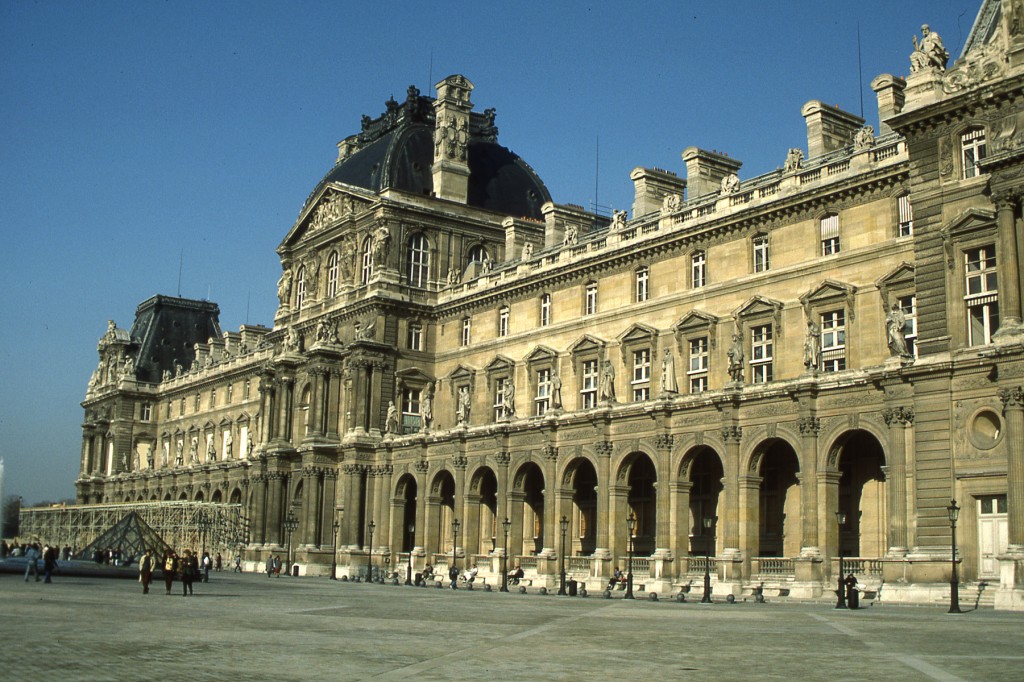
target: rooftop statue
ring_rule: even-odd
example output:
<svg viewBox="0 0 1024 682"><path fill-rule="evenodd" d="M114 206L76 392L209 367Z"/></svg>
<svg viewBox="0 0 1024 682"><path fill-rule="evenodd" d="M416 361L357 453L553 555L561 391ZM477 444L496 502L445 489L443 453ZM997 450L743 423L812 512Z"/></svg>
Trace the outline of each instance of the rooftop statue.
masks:
<svg viewBox="0 0 1024 682"><path fill-rule="evenodd" d="M931 31L928 25L924 24L921 28L922 37L919 43L916 35L912 38L915 48L914 52L910 55L911 67L912 72L929 69L945 70L950 55L945 48L939 35Z"/></svg>

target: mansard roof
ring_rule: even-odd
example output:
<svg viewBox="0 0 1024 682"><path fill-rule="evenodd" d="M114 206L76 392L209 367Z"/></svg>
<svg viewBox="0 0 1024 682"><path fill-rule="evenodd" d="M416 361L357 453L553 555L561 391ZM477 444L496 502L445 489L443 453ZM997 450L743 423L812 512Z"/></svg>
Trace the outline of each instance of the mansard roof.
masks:
<svg viewBox="0 0 1024 682"><path fill-rule="evenodd" d="M164 370L173 372L176 361L187 368L195 358L195 345L211 338L220 338L222 334L219 324L219 308L214 302L166 296L156 295L139 304L129 336L138 340L140 345L136 363L136 376L140 381L158 382Z"/></svg>

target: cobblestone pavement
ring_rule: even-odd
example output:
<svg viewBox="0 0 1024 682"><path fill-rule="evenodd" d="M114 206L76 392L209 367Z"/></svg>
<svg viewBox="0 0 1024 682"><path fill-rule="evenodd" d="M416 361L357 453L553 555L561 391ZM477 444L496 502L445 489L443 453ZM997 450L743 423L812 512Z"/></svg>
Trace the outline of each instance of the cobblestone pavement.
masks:
<svg viewBox="0 0 1024 682"><path fill-rule="evenodd" d="M323 578L268 578L262 575L219 573L207 584L196 583L194 596L182 598L178 582L170 597L158 581L144 597L139 582L57 576L53 584L25 583L19 575L0 575L0 645L9 666L23 664L51 679L87 680L182 679L194 680L297 679L356 680L368 679L439 680L656 679L662 677L693 679L790 679L873 680L896 675L902 680L1024 680L1024 615L984 610L949 616L943 608L878 606L850 613L821 604L715 604L609 600L594 596L580 598L332 582Z"/></svg>

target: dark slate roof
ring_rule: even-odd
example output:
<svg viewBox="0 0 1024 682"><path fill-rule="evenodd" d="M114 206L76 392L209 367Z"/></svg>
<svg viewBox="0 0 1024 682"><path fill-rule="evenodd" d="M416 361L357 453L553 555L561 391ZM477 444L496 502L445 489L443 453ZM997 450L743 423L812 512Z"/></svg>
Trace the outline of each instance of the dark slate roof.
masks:
<svg viewBox="0 0 1024 682"><path fill-rule="evenodd" d="M205 343L211 338L220 338L222 334L219 324L219 307L213 302L157 295L139 304L130 334L140 345L136 363L136 376L140 381L159 382L164 370L174 371L174 364L178 361L185 369L189 368L195 356L194 344Z"/></svg>
<svg viewBox="0 0 1024 682"><path fill-rule="evenodd" d="M340 182L376 192L388 188L429 196L433 190L432 178L434 117L431 98L421 96L411 87L408 99L401 106L389 99L386 112L376 119L364 117L362 133L347 139L359 148L336 164L317 185L307 200L307 206L330 182ZM540 207L551 198L547 188L530 166L512 151L498 144L493 110L487 110L484 114L472 113L468 151L469 178L468 205L511 216L542 219Z"/></svg>

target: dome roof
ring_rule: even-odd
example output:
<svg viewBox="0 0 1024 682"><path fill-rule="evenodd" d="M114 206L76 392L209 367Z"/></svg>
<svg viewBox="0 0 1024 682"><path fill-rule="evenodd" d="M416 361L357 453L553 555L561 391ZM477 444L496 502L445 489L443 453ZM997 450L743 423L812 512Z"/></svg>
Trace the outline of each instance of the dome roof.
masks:
<svg viewBox="0 0 1024 682"><path fill-rule="evenodd" d="M433 194L434 118L433 99L420 95L417 89L410 86L406 101L400 105L393 98L386 103L387 110L377 120L363 115L361 133L345 139L339 146L339 160L314 189L306 203L314 199L328 183L339 182L375 191L390 188L423 195ZM468 149L468 205L512 216L542 219L541 206L552 199L545 185L529 165L513 152L497 143L497 129L494 125L495 110L489 109L482 114L471 113Z"/></svg>

